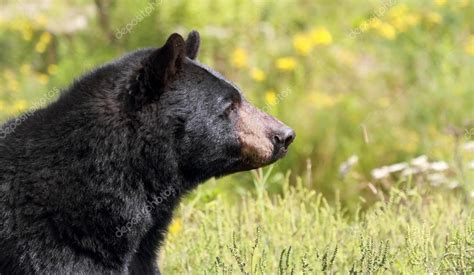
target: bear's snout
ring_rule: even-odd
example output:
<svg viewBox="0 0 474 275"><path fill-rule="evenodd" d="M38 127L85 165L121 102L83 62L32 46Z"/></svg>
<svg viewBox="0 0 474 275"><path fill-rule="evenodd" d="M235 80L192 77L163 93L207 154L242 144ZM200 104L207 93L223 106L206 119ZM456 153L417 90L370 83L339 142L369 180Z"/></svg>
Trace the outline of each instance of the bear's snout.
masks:
<svg viewBox="0 0 474 275"><path fill-rule="evenodd" d="M244 163L251 169L258 168L272 163L286 155L289 146L294 140L296 136L294 130L272 116L256 108L246 101L243 101L239 109L239 113L237 125L237 133L241 148L241 152Z"/></svg>
<svg viewBox="0 0 474 275"><path fill-rule="evenodd" d="M273 129L272 138L273 143L276 151L278 151L278 153L281 153L285 154L289 146L294 140L296 135L294 131L294 130L283 124L279 127L275 129Z"/></svg>

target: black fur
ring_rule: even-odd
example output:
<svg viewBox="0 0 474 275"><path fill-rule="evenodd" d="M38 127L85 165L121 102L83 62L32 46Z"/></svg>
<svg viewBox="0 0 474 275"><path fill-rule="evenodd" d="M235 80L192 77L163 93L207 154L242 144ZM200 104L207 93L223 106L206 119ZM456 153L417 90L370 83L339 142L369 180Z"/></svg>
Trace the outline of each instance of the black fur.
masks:
<svg viewBox="0 0 474 275"><path fill-rule="evenodd" d="M0 142L0 274L160 274L156 262L156 255L172 217L172 212L182 195L206 179L252 168L242 161L241 145L236 129L236 118L228 113L228 104L239 104L245 101L238 89L218 74L194 61L199 47L199 34L191 33L186 44L181 36L173 34L162 48L139 50L101 67L75 81L56 101L13 127L11 123L5 124L1 130L10 132Z"/></svg>

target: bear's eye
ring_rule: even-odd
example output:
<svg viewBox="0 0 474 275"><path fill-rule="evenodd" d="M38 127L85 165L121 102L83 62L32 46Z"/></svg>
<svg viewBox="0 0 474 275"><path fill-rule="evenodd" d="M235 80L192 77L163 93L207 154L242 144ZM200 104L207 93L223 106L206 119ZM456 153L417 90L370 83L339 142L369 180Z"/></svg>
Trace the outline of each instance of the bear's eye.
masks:
<svg viewBox="0 0 474 275"><path fill-rule="evenodd" d="M228 104L225 109L224 112L225 115L228 116L236 110L236 104L232 102Z"/></svg>

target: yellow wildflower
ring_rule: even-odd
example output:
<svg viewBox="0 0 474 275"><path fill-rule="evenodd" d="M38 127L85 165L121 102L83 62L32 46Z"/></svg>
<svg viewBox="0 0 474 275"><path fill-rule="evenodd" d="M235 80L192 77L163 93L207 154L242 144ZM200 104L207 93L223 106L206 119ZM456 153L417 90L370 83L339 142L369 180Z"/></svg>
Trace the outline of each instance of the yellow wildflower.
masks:
<svg viewBox="0 0 474 275"><path fill-rule="evenodd" d="M16 18L18 19L14 19L11 23L11 29L14 30L18 31L22 31L22 30L27 28L29 24L28 24L27 20L20 18Z"/></svg>
<svg viewBox="0 0 474 275"><path fill-rule="evenodd" d="M420 16L415 14L408 14L405 18L406 21L408 26L416 26L419 22L420 20Z"/></svg>
<svg viewBox="0 0 474 275"><path fill-rule="evenodd" d="M264 81L266 79L266 75L264 71L258 68L252 68L251 72L250 72L252 79L253 79L258 82Z"/></svg>
<svg viewBox="0 0 474 275"><path fill-rule="evenodd" d="M40 84L45 85L49 82L49 79L48 75L44 74L41 74L37 76L37 80Z"/></svg>
<svg viewBox="0 0 474 275"><path fill-rule="evenodd" d="M26 75L31 73L31 65L27 64L23 64L22 66L21 64L20 71L21 73Z"/></svg>
<svg viewBox="0 0 474 275"><path fill-rule="evenodd" d="M48 74L52 75L56 74L58 67L58 66L54 64L50 64L47 69L48 73Z"/></svg>
<svg viewBox="0 0 474 275"><path fill-rule="evenodd" d="M7 85L9 90L13 91L14 92L18 92L19 90L19 83L16 79L12 79L8 81Z"/></svg>
<svg viewBox="0 0 474 275"><path fill-rule="evenodd" d="M231 58L231 62L234 67L239 68L243 68L247 66L247 62L248 58L247 52L242 48L236 48L233 52Z"/></svg>
<svg viewBox="0 0 474 275"><path fill-rule="evenodd" d="M182 220L180 218L176 218L172 223L169 228L169 233L173 235L175 235L179 233L182 229Z"/></svg>
<svg viewBox="0 0 474 275"><path fill-rule="evenodd" d="M27 107L28 106L26 101L24 100L19 100L14 103L13 108L16 112L20 112L24 111Z"/></svg>
<svg viewBox="0 0 474 275"><path fill-rule="evenodd" d="M35 19L35 21L36 21L38 25L42 26L46 26L48 20L46 16L43 14L38 15Z"/></svg>
<svg viewBox="0 0 474 275"><path fill-rule="evenodd" d="M389 16L390 22L399 32L403 32L407 30L408 27L415 26L420 22L420 16L414 13L409 13L409 10L407 5L403 4L399 4L395 6L389 11Z"/></svg>
<svg viewBox="0 0 474 275"><path fill-rule="evenodd" d="M20 28L20 21L17 19L13 20L9 23L11 24L9 25L11 30L19 30Z"/></svg>
<svg viewBox="0 0 474 275"><path fill-rule="evenodd" d="M265 94L265 101L268 105L272 106L276 105L277 101L277 99L276 92L273 90L268 90Z"/></svg>
<svg viewBox="0 0 474 275"><path fill-rule="evenodd" d="M290 57L281 57L283 58L278 58L276 61L276 66L279 70L286 71L291 71L295 69L296 67L296 61L294 58Z"/></svg>
<svg viewBox="0 0 474 275"><path fill-rule="evenodd" d="M381 24L382 26L382 22L379 18L375 17L373 18L371 18L368 23L370 27L371 28L376 29L380 28Z"/></svg>
<svg viewBox="0 0 474 275"><path fill-rule="evenodd" d="M436 5L441 6L445 5L447 2L447 0L436 0L434 1Z"/></svg>
<svg viewBox="0 0 474 275"><path fill-rule="evenodd" d="M26 41L31 41L31 40L33 36L33 31L31 27L32 26L29 26L21 30L22 36L22 38Z"/></svg>
<svg viewBox="0 0 474 275"><path fill-rule="evenodd" d="M45 44L49 44L50 40L51 42L52 37L51 33L47 32L43 32L40 37L39 40L41 42Z"/></svg>
<svg viewBox="0 0 474 275"><path fill-rule="evenodd" d="M471 35L468 42L464 45L464 49L467 54L474 56L474 35Z"/></svg>
<svg viewBox="0 0 474 275"><path fill-rule="evenodd" d="M396 35L396 33L395 28L391 25L387 23L383 23L378 30L379 34L385 38L391 40L395 39Z"/></svg>
<svg viewBox="0 0 474 275"><path fill-rule="evenodd" d="M438 24L442 22L443 20L442 16L439 13L435 12L429 12L426 17L429 22L429 23L434 24Z"/></svg>
<svg viewBox="0 0 474 275"><path fill-rule="evenodd" d="M407 14L408 10L408 6L405 4L398 4L396 5L390 9L388 14L391 19L394 19L398 18L403 17Z"/></svg>
<svg viewBox="0 0 474 275"><path fill-rule="evenodd" d="M43 32L40 37L38 42L35 47L35 51L39 53L44 53L48 45L51 41L52 40L52 36L51 33L47 32Z"/></svg>
<svg viewBox="0 0 474 275"><path fill-rule="evenodd" d="M35 51L39 53L40 53L40 54L45 52L46 48L47 45L44 43L42 43L41 41L39 42L35 45Z"/></svg>
<svg viewBox="0 0 474 275"><path fill-rule="evenodd" d="M33 33L33 29L31 25L27 20L23 19L16 19L11 22L10 27L12 30L17 31L21 33L24 40L29 41L32 39Z"/></svg>
<svg viewBox="0 0 474 275"><path fill-rule="evenodd" d="M406 31L407 27L407 24L403 17L396 17L391 20L391 24L400 32L402 32Z"/></svg>
<svg viewBox="0 0 474 275"><path fill-rule="evenodd" d="M324 27L318 27L310 32L310 36L312 40L314 45L328 45L332 43L332 36L330 32Z"/></svg>
<svg viewBox="0 0 474 275"><path fill-rule="evenodd" d="M313 47L313 42L310 36L303 34L298 34L294 36L293 41L293 46L297 52L299 54L303 56L307 56L311 51Z"/></svg>

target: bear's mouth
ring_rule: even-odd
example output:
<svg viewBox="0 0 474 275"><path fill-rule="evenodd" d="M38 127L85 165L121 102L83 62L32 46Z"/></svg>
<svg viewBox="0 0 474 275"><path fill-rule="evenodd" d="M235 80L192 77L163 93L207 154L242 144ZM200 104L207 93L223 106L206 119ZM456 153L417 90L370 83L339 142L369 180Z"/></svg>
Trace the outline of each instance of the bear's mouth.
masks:
<svg viewBox="0 0 474 275"><path fill-rule="evenodd" d="M288 152L288 148L283 147L281 148L276 148L272 157L272 162L274 162L285 157L286 156Z"/></svg>
<svg viewBox="0 0 474 275"><path fill-rule="evenodd" d="M271 155L269 156L254 157L250 159L248 158L244 158L243 161L243 170L249 170L261 168L270 165L283 158L287 155L288 151L288 148L281 147L279 148L275 146L275 147Z"/></svg>
<svg viewBox="0 0 474 275"><path fill-rule="evenodd" d="M271 157L268 162L263 165L268 165L273 163L285 157L287 154L289 150L288 147L280 147L274 146L276 147Z"/></svg>

